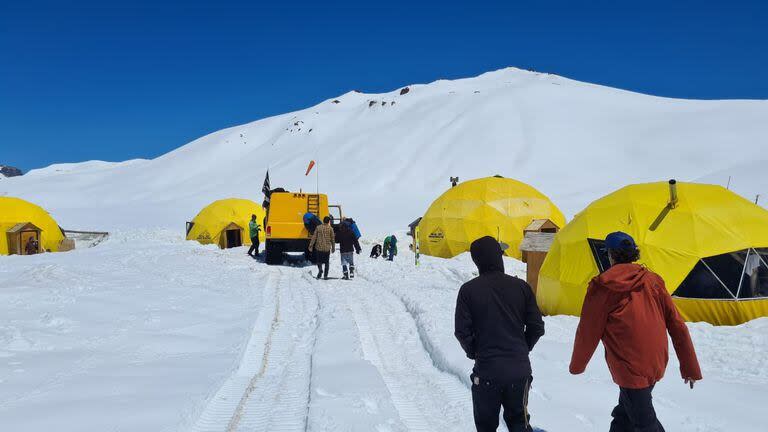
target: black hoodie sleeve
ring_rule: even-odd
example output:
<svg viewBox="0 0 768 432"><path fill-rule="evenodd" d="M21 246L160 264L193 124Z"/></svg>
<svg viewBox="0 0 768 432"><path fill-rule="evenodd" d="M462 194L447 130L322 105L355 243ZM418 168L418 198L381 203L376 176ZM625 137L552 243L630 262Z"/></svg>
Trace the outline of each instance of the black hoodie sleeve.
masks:
<svg viewBox="0 0 768 432"><path fill-rule="evenodd" d="M475 337L471 311L464 287L462 286L457 297L455 313L455 336L461 345L468 358L475 359Z"/></svg>
<svg viewBox="0 0 768 432"><path fill-rule="evenodd" d="M530 286L525 282L526 311L525 316L525 336L529 351L531 351L540 338L545 334L545 329L544 322L536 301L536 298Z"/></svg>
<svg viewBox="0 0 768 432"><path fill-rule="evenodd" d="M353 236L352 237L354 241L354 245L355 251L357 254L360 254L362 250L361 246L360 246L358 238L353 234Z"/></svg>

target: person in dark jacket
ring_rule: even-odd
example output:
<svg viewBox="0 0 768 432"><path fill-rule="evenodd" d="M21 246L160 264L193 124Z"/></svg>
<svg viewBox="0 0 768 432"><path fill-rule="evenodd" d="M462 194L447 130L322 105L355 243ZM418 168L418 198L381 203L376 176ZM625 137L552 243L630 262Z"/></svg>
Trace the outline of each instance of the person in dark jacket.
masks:
<svg viewBox="0 0 768 432"><path fill-rule="evenodd" d="M676 308L662 278L644 267L635 263L639 258L640 252L631 236L620 231L607 235L605 243L609 256L611 267L590 282L582 309L580 321L577 329L570 367L571 374L580 374L584 372L588 363L601 340L604 346L606 360L614 382L619 386L619 401L612 414L611 432L663 432L664 428L657 418L652 402L652 391L655 385L664 375L668 359L668 345L667 332L671 336L674 348L680 362L680 371L684 382L693 388L694 382L703 378L687 327Z"/></svg>
<svg viewBox="0 0 768 432"><path fill-rule="evenodd" d="M341 223L338 230L337 237L340 247L339 246L343 273L343 279L345 280L353 278L355 274L354 253L360 254L362 249L361 248L356 234L349 223Z"/></svg>
<svg viewBox="0 0 768 432"><path fill-rule="evenodd" d="M361 237L361 233L355 221L351 218L345 218L342 220L342 224L347 224L354 233L356 238L358 239Z"/></svg>
<svg viewBox="0 0 768 432"><path fill-rule="evenodd" d="M371 250L370 257L371 258L377 259L382 253L382 248L381 244L375 244L372 248Z"/></svg>
<svg viewBox="0 0 768 432"><path fill-rule="evenodd" d="M27 242L25 246L25 254L28 255L33 255L39 253L39 244L36 238L32 237L30 237Z"/></svg>
<svg viewBox="0 0 768 432"><path fill-rule="evenodd" d="M503 248L493 237L487 236L474 241L470 248L471 256L479 271L479 276L464 284L459 290L455 313L455 335L467 356L475 361L471 378L475 425L478 432L497 431L500 409L504 408L503 418L510 432L531 432L527 408L528 394L532 378L532 374L529 353L544 333L544 323L531 287L524 281L504 273Z"/></svg>

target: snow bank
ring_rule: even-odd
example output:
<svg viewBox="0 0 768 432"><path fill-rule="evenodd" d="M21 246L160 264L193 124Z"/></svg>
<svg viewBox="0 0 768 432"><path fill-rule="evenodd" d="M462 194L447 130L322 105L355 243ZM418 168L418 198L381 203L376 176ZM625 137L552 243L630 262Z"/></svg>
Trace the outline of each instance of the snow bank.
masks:
<svg viewBox="0 0 768 432"><path fill-rule="evenodd" d="M174 232L144 232L118 233L96 248L79 250L64 254L47 254L30 257L0 257L0 369L0 419L4 430L30 431L139 430L172 430L191 419L237 361L249 328L259 309L261 291L254 289L265 271L239 259L242 251L222 251L185 242Z"/></svg>

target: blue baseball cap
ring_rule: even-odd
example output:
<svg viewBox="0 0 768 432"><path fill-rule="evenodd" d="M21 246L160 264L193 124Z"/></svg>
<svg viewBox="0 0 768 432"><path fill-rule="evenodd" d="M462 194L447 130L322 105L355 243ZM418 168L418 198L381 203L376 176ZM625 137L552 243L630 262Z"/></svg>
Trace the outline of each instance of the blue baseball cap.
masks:
<svg viewBox="0 0 768 432"><path fill-rule="evenodd" d="M633 250L638 249L634 240L629 234L622 232L618 231L610 234L605 238L605 246L607 249L618 250Z"/></svg>

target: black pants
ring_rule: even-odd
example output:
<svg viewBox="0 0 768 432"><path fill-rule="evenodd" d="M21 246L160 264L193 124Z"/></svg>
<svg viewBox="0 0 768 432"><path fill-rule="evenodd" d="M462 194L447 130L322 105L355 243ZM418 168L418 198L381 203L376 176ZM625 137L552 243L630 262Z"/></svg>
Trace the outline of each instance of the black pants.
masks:
<svg viewBox="0 0 768 432"><path fill-rule="evenodd" d="M517 380L495 381L487 380L472 374L472 394L475 426L478 432L487 432L496 431L499 425L499 415L501 407L504 407L503 417L509 432L531 432L532 428L529 424L530 417L527 409L529 388L532 378Z"/></svg>
<svg viewBox="0 0 768 432"><path fill-rule="evenodd" d="M326 278L328 277L329 267L330 252L324 252L317 250L315 252L316 263L320 274L321 274Z"/></svg>
<svg viewBox="0 0 768 432"><path fill-rule="evenodd" d="M652 402L652 393L654 386L641 389L636 389L620 388L619 402L612 412L613 421L611 423L610 432L664 432L664 428L657 418Z"/></svg>
<svg viewBox="0 0 768 432"><path fill-rule="evenodd" d="M249 255L255 258L259 253L259 240L258 236L254 237L251 237L252 244L248 251L248 255ZM254 255L251 253L255 251Z"/></svg>

